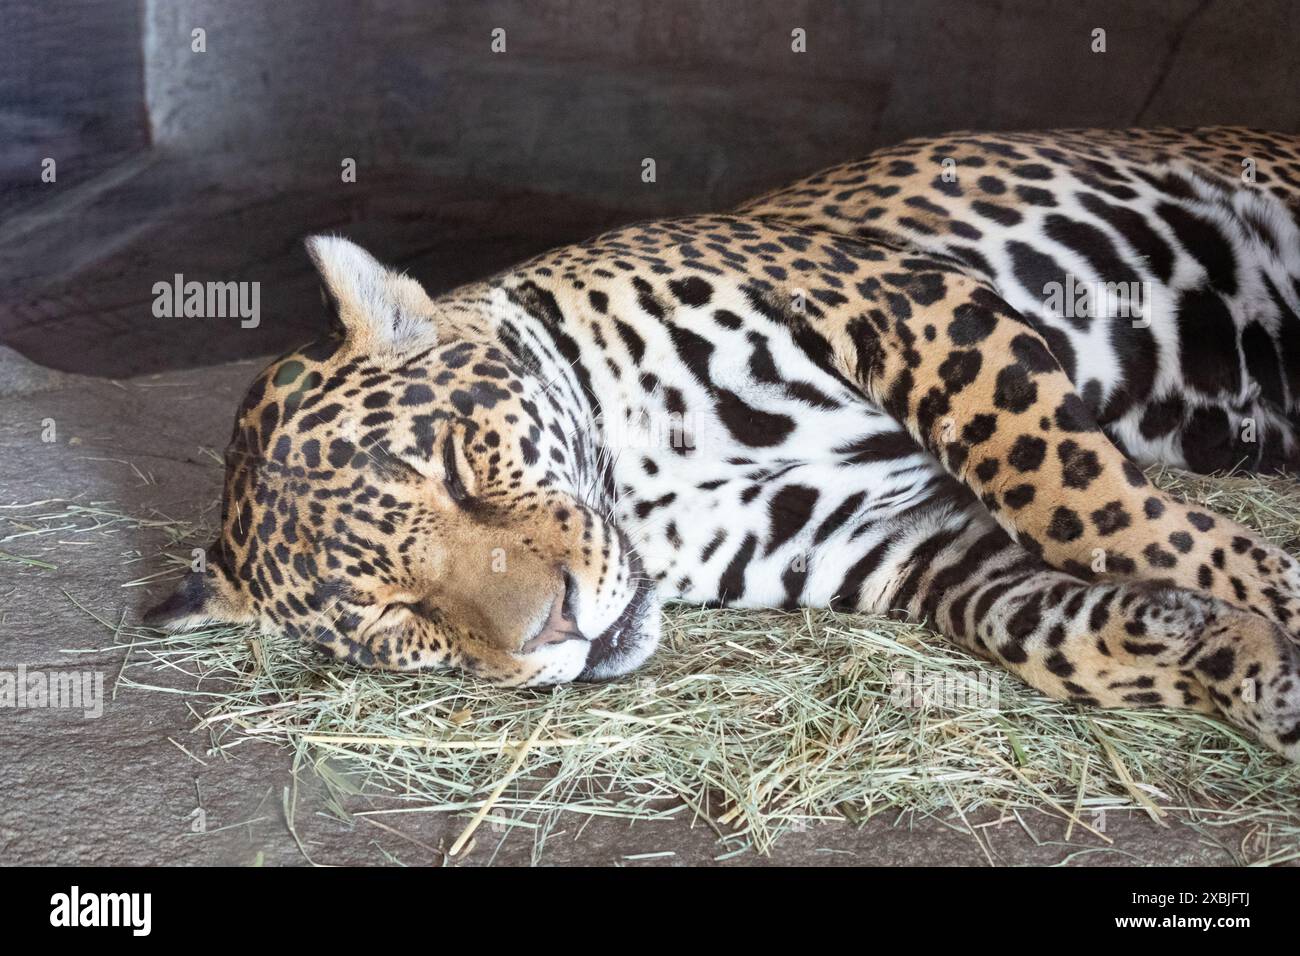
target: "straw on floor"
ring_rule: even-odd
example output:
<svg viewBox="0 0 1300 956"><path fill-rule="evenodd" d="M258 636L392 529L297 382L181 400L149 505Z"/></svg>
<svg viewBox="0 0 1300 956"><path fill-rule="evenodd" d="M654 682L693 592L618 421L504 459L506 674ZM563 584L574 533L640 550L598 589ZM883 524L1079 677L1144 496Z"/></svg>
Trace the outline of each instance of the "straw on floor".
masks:
<svg viewBox="0 0 1300 956"><path fill-rule="evenodd" d="M667 612L664 647L638 675L614 683L539 691L497 689L451 673L392 675L343 668L290 641L233 627L166 636L100 619L131 650L119 686L187 695L196 714L196 736L181 741L196 754L230 752L253 739L272 740L296 752L296 766L378 796L368 814L379 822L403 812L458 814L464 824L462 839L446 849L460 852L478 828L525 830L540 855L550 835L596 815L632 820L690 817L718 833L718 855L769 851L783 833L825 821L859 822L911 811L942 814L960 826L982 812L1024 824L1031 811L1059 816L1069 832L1105 849L1103 811L1136 809L1162 821L1178 816L1210 834L1227 825L1248 824L1263 863L1300 859L1300 771L1213 718L1163 711L1085 709L1048 700L1009 675L969 657L923 626L875 616L818 611L760 612L674 607ZM1252 526L1296 552L1300 537L1300 495L1290 479L1201 478L1170 470L1151 471L1158 484ZM173 566L185 561L203 529L149 518L168 530Z"/></svg>

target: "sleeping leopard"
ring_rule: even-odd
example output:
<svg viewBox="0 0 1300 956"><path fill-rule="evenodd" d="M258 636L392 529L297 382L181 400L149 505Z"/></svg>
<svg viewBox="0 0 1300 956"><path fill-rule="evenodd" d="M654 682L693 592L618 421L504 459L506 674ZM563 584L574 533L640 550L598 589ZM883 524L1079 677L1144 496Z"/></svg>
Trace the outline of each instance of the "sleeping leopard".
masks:
<svg viewBox="0 0 1300 956"><path fill-rule="evenodd" d="M1156 489L1140 467L1160 463L1201 472L1300 473L1300 137L1232 128L953 134L908 142L823 171L722 214L628 225L436 298L340 236L308 239L330 322L328 335L270 364L243 398L226 456L221 531L204 564L145 617L155 627L248 621L295 636L352 665L402 671L449 666L503 686L615 679L645 663L659 643L661 601L906 614L1053 697L1099 707L1175 707L1219 715L1292 760L1300 759L1300 564L1233 521Z"/></svg>

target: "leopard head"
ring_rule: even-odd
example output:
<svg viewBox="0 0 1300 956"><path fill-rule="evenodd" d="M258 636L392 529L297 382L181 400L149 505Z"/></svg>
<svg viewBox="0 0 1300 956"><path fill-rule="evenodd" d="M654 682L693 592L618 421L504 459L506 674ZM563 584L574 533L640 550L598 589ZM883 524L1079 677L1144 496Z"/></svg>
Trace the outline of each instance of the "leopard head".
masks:
<svg viewBox="0 0 1300 956"><path fill-rule="evenodd" d="M341 237L313 237L307 246L321 277L332 329L325 338L275 361L254 380L238 411L226 456L221 530L203 565L146 616L146 624L175 629L215 622L252 622L308 640L327 653L362 666L399 670L451 666L500 684L535 685L613 677L634 669L652 653L660 636L657 601L638 556L611 517L594 434L571 388L547 375L528 346L505 347L495 310L510 308L505 291L488 286L434 302L416 280L387 268Z"/></svg>

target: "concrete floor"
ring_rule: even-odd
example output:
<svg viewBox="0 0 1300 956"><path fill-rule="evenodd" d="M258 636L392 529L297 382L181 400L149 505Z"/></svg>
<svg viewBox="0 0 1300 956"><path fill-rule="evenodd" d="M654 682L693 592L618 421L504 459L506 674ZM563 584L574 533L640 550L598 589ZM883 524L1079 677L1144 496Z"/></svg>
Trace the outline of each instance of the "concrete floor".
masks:
<svg viewBox="0 0 1300 956"><path fill-rule="evenodd" d="M289 829L281 795L290 781L290 755L268 743L240 746L230 760L207 756L184 695L121 689L98 720L67 711L19 708L0 715L0 860L29 864L377 863L440 864L466 820L414 814L383 818L390 831L358 818L347 824L325 812L325 789L301 774L293 821L299 844ZM50 372L0 348L0 505L57 498L114 502L126 513L194 520L219 494L220 471L200 447L223 448L234 407L259 362L243 362L115 382ZM1214 843L1185 825L1158 826L1143 816L1109 816L1107 832L1116 842L1106 853L1096 838L1078 832L1065 844L1061 819L1046 812L1026 818L1037 842L1014 822L980 828L981 845L958 818L877 819L861 829L829 824L786 836L768 858L750 852L724 861L729 865L807 864L952 865L1020 864L1231 864L1257 855L1244 831L1217 831ZM159 532L122 532L115 536L67 534L66 540L92 540L94 545L58 544L59 535L16 539L0 549L55 566L49 569L0 560L0 671L37 667L102 671L110 689L123 663L123 651L111 648L113 634L87 612L109 621L132 620L161 589L122 587L155 566L123 563L135 553L153 557L165 543ZM629 825L598 820L551 836L540 856L541 864L706 864L728 851L706 825L684 818L668 823ZM521 831L503 835L485 828L454 864L525 864L533 861L533 841ZM207 833L190 833L193 810L203 806ZM365 795L348 800L349 812L382 805ZM185 691L194 680L162 673L157 679ZM56 422L57 442L41 442L43 422Z"/></svg>

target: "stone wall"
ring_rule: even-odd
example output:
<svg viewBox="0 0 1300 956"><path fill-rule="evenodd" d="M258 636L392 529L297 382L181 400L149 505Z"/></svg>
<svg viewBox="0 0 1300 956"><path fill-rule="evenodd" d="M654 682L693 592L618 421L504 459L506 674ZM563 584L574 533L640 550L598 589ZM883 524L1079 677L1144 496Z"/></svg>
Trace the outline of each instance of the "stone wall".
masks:
<svg viewBox="0 0 1300 956"><path fill-rule="evenodd" d="M345 233L440 293L542 251L635 218L723 209L765 188L910 136L957 129L1234 123L1294 131L1300 128L1300 2L1289 0L322 0L10 0L0 21L0 342L51 368L117 377L284 351L317 334L321 318L302 238L320 230ZM165 321L152 315L153 286L178 274L199 281L258 282L266 317L256 329L227 321ZM59 162L57 184L40 183L40 161L48 155ZM356 183L340 179L346 158L356 160ZM656 161L654 183L641 178L646 158ZM806 53L791 49L794 30L803 30ZM1106 52L1093 52L1096 29L1105 30ZM492 52L497 30L504 31L505 50Z"/></svg>
<svg viewBox="0 0 1300 956"><path fill-rule="evenodd" d="M753 190L908 136L952 129L1234 123L1284 129L1300 126L1300 65L1294 49L1300 30L1300 5L1288 0L1141 0L1134 2L939 0L832 2L801 0L592 0L464 2L397 0L268 3L258 0L155 0L147 5L146 75L154 138L182 149L226 151L295 176L334 176L344 155L368 166L417 165L436 172L626 203L633 194L651 210L726 205ZM657 184L643 188L639 165L646 156L657 161ZM206 29L208 53L190 52L190 30ZM805 29L807 53L791 52L791 30ZM1092 52L1092 29L1106 29L1106 53ZM506 52L491 52L491 35L505 30Z"/></svg>
<svg viewBox="0 0 1300 956"><path fill-rule="evenodd" d="M0 12L0 225L5 219L5 206L40 195L42 160L55 158L57 179L65 184L86 180L124 155L149 145L144 90L143 6L136 0L7 0Z"/></svg>

